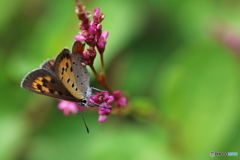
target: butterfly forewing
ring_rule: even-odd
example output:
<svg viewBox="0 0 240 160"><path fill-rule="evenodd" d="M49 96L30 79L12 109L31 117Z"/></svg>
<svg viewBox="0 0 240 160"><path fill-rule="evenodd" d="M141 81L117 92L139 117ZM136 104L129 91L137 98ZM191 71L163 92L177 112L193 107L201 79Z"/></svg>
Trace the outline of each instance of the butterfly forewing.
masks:
<svg viewBox="0 0 240 160"><path fill-rule="evenodd" d="M37 69L29 73L23 80L21 84L22 87L33 92L44 95L59 99L60 99L77 102L77 99L71 95L71 93L66 89L64 87L61 83L57 78L57 77L43 67L44 68L38 69Z"/></svg>
<svg viewBox="0 0 240 160"><path fill-rule="evenodd" d="M59 54L55 60L54 65L54 71L55 71L57 76L60 80L61 82L65 87L74 97L78 99L82 99L86 97L84 95L81 91L77 84L73 70L72 61L71 55L69 50L67 49L63 49L63 51Z"/></svg>

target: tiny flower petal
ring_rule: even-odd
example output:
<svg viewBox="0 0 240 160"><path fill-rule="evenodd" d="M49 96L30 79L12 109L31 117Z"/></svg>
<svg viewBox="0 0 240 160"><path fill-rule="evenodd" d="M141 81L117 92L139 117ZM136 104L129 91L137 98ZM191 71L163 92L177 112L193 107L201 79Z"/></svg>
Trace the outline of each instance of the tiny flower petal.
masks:
<svg viewBox="0 0 240 160"><path fill-rule="evenodd" d="M107 41L101 41L97 43L98 47L102 49L105 48L106 42Z"/></svg>
<svg viewBox="0 0 240 160"><path fill-rule="evenodd" d="M102 29L102 24L99 24L95 27L99 30Z"/></svg>
<svg viewBox="0 0 240 160"><path fill-rule="evenodd" d="M120 97L122 98L118 99L118 101L117 101L120 106L126 106L127 104L127 98L125 97Z"/></svg>
<svg viewBox="0 0 240 160"><path fill-rule="evenodd" d="M96 92L95 95L91 96L89 101L90 105L91 103L96 105L96 104L98 105L98 109L99 119L102 119L98 121L101 123L102 123L106 121L107 117L107 115L109 115L111 111L112 107L111 105L108 105L114 101L114 97L113 96L109 96L109 93L107 92ZM103 119L105 120L102 120Z"/></svg>
<svg viewBox="0 0 240 160"><path fill-rule="evenodd" d="M121 97L122 95L121 91L119 90L115 91L113 93L114 98L115 97Z"/></svg>
<svg viewBox="0 0 240 160"><path fill-rule="evenodd" d="M100 13L100 9L101 8L97 7L95 8L94 9L94 15L99 15Z"/></svg>
<svg viewBox="0 0 240 160"><path fill-rule="evenodd" d="M98 119L99 123L103 123L107 120L107 116L105 115L99 115L99 118Z"/></svg>
<svg viewBox="0 0 240 160"><path fill-rule="evenodd" d="M60 100L59 104L58 105L58 109L62 110L64 114L65 115L67 115L65 116L72 114L70 113L75 114L78 112L78 106L75 102L71 102L63 100Z"/></svg>
<svg viewBox="0 0 240 160"><path fill-rule="evenodd" d="M108 38L109 32L108 31L104 31L101 36L103 39L104 40L106 40Z"/></svg>
<svg viewBox="0 0 240 160"><path fill-rule="evenodd" d="M90 26L88 30L89 34L95 34L97 32L96 28L91 27Z"/></svg>
<svg viewBox="0 0 240 160"><path fill-rule="evenodd" d="M108 97L104 99L108 104L112 103L114 101L114 97L112 96L108 96Z"/></svg>
<svg viewBox="0 0 240 160"><path fill-rule="evenodd" d="M115 92L114 90L113 95L115 99L117 107L118 106L126 106L127 104L127 98L123 96L122 97L122 92L119 90L116 91Z"/></svg>
<svg viewBox="0 0 240 160"><path fill-rule="evenodd" d="M75 40L80 42L84 42L86 39L86 38L80 35L76 35L78 36L75 36Z"/></svg>

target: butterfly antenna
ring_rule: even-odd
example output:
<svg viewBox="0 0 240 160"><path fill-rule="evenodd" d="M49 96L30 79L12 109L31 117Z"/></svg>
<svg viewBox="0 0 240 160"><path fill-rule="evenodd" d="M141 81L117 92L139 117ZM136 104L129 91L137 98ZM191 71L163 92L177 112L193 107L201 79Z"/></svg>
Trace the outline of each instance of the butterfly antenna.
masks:
<svg viewBox="0 0 240 160"><path fill-rule="evenodd" d="M85 119L81 110L80 111L81 115L86 129L87 131L87 133L89 133L89 129L86 123Z"/></svg>

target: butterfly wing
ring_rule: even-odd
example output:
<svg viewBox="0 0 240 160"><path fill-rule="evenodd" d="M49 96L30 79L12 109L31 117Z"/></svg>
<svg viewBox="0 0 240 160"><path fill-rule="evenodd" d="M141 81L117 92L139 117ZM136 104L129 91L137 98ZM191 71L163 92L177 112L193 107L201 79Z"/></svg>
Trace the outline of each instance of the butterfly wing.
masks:
<svg viewBox="0 0 240 160"><path fill-rule="evenodd" d="M74 73L72 64L73 66L71 55L69 50L67 49L63 49L61 53L56 57L53 68L58 78L65 87L74 97L78 99L82 99L86 97L85 96L82 92L77 84Z"/></svg>
<svg viewBox="0 0 240 160"><path fill-rule="evenodd" d="M33 92L51 97L59 99L61 99L69 101L77 102L77 99L71 95L71 94L61 83L56 77L56 76L52 74L52 73L45 69L44 68L44 63L41 69L37 69L29 73L23 80L21 84L21 88L22 87Z"/></svg>
<svg viewBox="0 0 240 160"><path fill-rule="evenodd" d="M43 69L49 70L48 71L53 73L55 76L54 68L53 70L54 63L54 59L49 59L51 60L46 60L41 66L42 70Z"/></svg>
<svg viewBox="0 0 240 160"><path fill-rule="evenodd" d="M74 45L73 43L72 54L71 58L72 60L72 65L76 81L79 88L82 93L86 96L86 93L90 87L89 88L90 75L85 65L82 64L83 60L84 43L83 45L81 42L75 41Z"/></svg>

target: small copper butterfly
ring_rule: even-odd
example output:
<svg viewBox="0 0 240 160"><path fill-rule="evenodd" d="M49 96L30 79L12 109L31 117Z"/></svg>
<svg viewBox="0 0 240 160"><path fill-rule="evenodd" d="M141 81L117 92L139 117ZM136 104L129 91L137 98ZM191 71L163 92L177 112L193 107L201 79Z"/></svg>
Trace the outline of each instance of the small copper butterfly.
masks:
<svg viewBox="0 0 240 160"><path fill-rule="evenodd" d="M46 61L41 65L39 69L36 69L27 74L25 78L21 81L21 87L33 92L47 96L59 99L75 102L79 102L83 106L88 106L87 102L89 98L92 94L92 89L89 85L90 77L89 73L86 67L83 63L83 56L82 54L84 50L84 46L81 42L75 41L72 48L72 54L66 47L61 51L55 59L51 59Z"/></svg>

